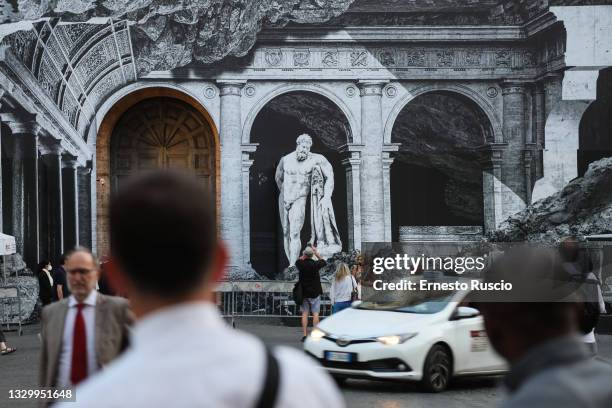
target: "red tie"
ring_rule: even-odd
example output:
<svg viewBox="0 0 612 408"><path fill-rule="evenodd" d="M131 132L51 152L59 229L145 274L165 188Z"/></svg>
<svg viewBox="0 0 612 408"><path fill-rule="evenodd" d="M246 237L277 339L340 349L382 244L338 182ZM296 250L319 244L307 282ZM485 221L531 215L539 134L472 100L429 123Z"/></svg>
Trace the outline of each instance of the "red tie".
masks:
<svg viewBox="0 0 612 408"><path fill-rule="evenodd" d="M76 385L87 377L87 357L85 321L82 312L82 310L85 304L77 304L77 312L74 327L73 338L72 355L70 379L72 384Z"/></svg>

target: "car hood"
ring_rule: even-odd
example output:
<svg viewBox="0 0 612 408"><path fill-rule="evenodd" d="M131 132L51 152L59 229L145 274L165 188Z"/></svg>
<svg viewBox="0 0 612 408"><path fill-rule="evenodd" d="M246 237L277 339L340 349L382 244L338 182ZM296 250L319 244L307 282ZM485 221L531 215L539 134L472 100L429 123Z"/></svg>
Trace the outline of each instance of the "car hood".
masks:
<svg viewBox="0 0 612 408"><path fill-rule="evenodd" d="M440 313L432 314L418 314L376 310L376 311L351 308L346 309L323 320L318 327L327 333L336 337L343 336L354 338L366 338L387 335L401 334L417 332L423 327L431 324L441 319Z"/></svg>

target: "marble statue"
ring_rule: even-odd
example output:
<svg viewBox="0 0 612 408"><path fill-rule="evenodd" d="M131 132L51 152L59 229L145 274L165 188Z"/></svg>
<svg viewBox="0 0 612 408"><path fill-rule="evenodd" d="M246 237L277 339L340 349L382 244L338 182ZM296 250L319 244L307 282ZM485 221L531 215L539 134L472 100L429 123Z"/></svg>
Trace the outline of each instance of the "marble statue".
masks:
<svg viewBox="0 0 612 408"><path fill-rule="evenodd" d="M300 234L304 223L307 200L310 195L311 235L308 243L316 247L321 255L326 258L342 250L342 246L331 201L334 187L334 176L332 167L328 160L321 154L311 153L312 139L308 134L301 134L296 141L296 150L282 157L276 170L275 180L280 191L279 198L279 210L284 239L284 250L291 266L298 258L302 248Z"/></svg>

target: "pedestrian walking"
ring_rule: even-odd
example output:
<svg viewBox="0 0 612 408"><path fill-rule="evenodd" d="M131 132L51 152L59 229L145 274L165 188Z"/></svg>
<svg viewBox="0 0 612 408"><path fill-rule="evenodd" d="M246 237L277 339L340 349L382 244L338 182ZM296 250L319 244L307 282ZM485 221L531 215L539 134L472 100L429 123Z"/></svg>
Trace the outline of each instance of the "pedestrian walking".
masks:
<svg viewBox="0 0 612 408"><path fill-rule="evenodd" d="M201 407L247 408L255 407L334 408L344 406L340 395L330 377L309 358L297 350L279 347L271 350L255 337L232 328L224 322L214 302L217 282L223 278L228 262L228 252L217 237L214 204L209 189L194 177L171 172L152 172L124 184L111 199L110 222L111 257L107 265L108 277L119 291L126 290L137 319L130 349L109 367L77 389L75 402L60 404L62 408L102 408Z"/></svg>
<svg viewBox="0 0 612 408"><path fill-rule="evenodd" d="M65 263L65 256L66 255L62 254L58 261L57 266L52 270L52 274L54 281L55 289L54 287L54 292L57 300L61 300L70 297L71 293L67 283L67 279L66 272L64 267Z"/></svg>
<svg viewBox="0 0 612 408"><path fill-rule="evenodd" d="M580 287L578 294L580 294L583 306L583 316L581 328L584 334L581 339L587 346L592 355L596 355L598 350L595 332L595 328L599 319L600 315L606 313L606 308L601 288L601 284L598 278L593 271L593 264L586 249L580 247L579 239L575 236L570 236L563 239L559 246L559 251L561 258L564 271L568 274L571 281L579 283Z"/></svg>
<svg viewBox="0 0 612 408"><path fill-rule="evenodd" d="M54 280L51 273L52 267L50 260L43 260L38 264L37 273L38 280L39 286L39 298L41 302L43 307L53 302L56 298L53 291L54 287Z"/></svg>
<svg viewBox="0 0 612 408"><path fill-rule="evenodd" d="M99 294L95 289L99 271L97 260L88 249L78 248L67 255L65 264L68 281L72 290L71 296L44 308L42 314L40 384L46 388L59 388L72 387L106 366L120 354L128 346L128 327L133 321L126 299Z"/></svg>
<svg viewBox="0 0 612 408"><path fill-rule="evenodd" d="M17 350L16 348L8 347L6 343L6 339L0 327L0 355L4 356L12 353L16 351Z"/></svg>
<svg viewBox="0 0 612 408"><path fill-rule="evenodd" d="M509 395L500 405L505 408L537 407L541 408L572 407L606 408L612 406L612 389L609 385L612 377L612 364L593 357L582 340L579 328L582 304L562 298L556 300L555 290L558 286L554 278L565 274L561 259L554 252L527 248L508 252L496 259L485 275L485 282L498 282L502 280L513 285L512 293L499 293L497 302L481 302L480 306L488 338L497 352L509 362L510 370L503 382ZM527 300L518 303L517 297Z"/></svg>
<svg viewBox="0 0 612 408"><path fill-rule="evenodd" d="M340 263L337 268L336 274L332 282L330 290L330 299L332 303L332 313L336 313L351 306L352 301L357 300L358 296L357 289L357 282L349 270L348 266L344 263Z"/></svg>
<svg viewBox="0 0 612 408"><path fill-rule="evenodd" d="M295 265L299 272L299 282L302 288L303 301L300 307L301 314L301 323L303 331L302 341L305 340L308 334L308 327L309 315L312 314L313 318L313 327L317 326L319 322L322 288L319 270L326 265L326 262L317 251L316 247L311 246L307 246L304 250L301 257L296 261ZM314 256L318 260L313 260Z"/></svg>

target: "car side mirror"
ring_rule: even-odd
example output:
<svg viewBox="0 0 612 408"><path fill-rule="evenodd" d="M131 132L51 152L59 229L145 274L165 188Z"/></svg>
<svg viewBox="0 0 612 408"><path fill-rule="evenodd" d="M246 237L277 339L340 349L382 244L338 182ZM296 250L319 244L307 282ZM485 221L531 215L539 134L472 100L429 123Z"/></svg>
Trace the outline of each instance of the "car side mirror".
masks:
<svg viewBox="0 0 612 408"><path fill-rule="evenodd" d="M461 306L456 309L456 310L453 317L453 320L457 320L462 319L475 317L480 315L480 314L479 310L471 307Z"/></svg>

